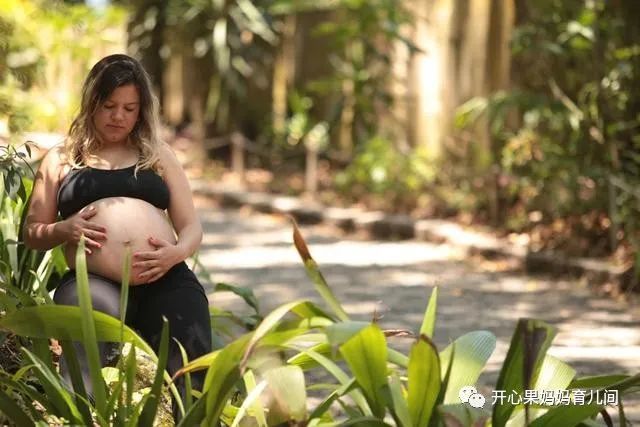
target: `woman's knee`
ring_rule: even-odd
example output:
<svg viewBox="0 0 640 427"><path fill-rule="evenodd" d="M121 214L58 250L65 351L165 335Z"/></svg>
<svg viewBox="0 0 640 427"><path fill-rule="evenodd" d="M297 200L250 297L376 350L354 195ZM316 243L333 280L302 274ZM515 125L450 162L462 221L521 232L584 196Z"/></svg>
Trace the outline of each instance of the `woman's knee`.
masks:
<svg viewBox="0 0 640 427"><path fill-rule="evenodd" d="M120 285L105 278L91 274L89 277L89 288L91 296L93 309L110 315L116 317L120 317ZM56 289L53 299L56 304L63 305L79 305L78 290L78 284L75 278L65 281Z"/></svg>

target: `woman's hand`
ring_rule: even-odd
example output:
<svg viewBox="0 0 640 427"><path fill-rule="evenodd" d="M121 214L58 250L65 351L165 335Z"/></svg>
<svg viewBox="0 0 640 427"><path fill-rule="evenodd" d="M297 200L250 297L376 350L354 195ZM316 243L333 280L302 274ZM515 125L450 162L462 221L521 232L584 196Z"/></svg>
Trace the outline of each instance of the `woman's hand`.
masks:
<svg viewBox="0 0 640 427"><path fill-rule="evenodd" d="M81 210L77 213L62 222L62 227L66 242L78 244L82 235L85 235L86 251L88 254L92 253L91 248L98 249L102 247L101 241L107 240L106 228L89 220L98 213L94 206L90 206Z"/></svg>
<svg viewBox="0 0 640 427"><path fill-rule="evenodd" d="M143 272L138 274L137 278L146 283L152 282L160 278L172 267L184 259L182 256L182 252L179 247L165 240L151 237L147 240L155 249L151 251L139 252L134 253L133 258L132 268L140 268L144 270Z"/></svg>

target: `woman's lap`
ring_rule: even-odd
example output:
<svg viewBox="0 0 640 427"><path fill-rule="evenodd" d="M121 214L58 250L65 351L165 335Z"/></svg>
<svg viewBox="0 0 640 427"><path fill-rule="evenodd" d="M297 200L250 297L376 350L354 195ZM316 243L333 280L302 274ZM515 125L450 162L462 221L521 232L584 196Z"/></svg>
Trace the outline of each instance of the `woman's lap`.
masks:
<svg viewBox="0 0 640 427"><path fill-rule="evenodd" d="M185 264L178 264L159 280L150 284L131 287L130 297L134 302L131 313L131 323L154 348L158 348L162 326L162 316L166 317L169 322L170 336L178 340L185 349L190 360L207 353L211 351L211 334L210 317L208 307L208 300L202 287L195 276ZM182 366L181 353L172 339L170 345L170 355L168 363L168 370L172 373Z"/></svg>
<svg viewBox="0 0 640 427"><path fill-rule="evenodd" d="M112 280L90 273L89 275L90 290L93 308L98 311L108 314L115 317L120 317L120 285ZM78 305L78 299L77 284L75 275L75 271L69 271L62 277L60 285L56 288L53 299L56 304L63 305Z"/></svg>
<svg viewBox="0 0 640 427"><path fill-rule="evenodd" d="M157 350L162 324L162 315L169 320L170 336L178 340L185 349L190 360L207 353L211 351L211 331L207 297L196 277L184 263L180 263L167 272L161 279L152 283L130 287L126 320L127 325L137 330L153 348ZM106 313L119 318L120 294L120 284L113 281L94 274L89 274L90 289L94 309ZM57 304L78 305L75 272L68 272L63 278L54 295L54 300ZM168 365L168 370L172 373L182 365L180 351L172 340Z"/></svg>

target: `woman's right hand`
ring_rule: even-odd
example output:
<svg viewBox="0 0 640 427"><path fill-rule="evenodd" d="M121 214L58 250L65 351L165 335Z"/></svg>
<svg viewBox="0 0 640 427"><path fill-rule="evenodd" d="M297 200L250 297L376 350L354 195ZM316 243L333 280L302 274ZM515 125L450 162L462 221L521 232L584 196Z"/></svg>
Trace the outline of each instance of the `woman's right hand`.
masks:
<svg viewBox="0 0 640 427"><path fill-rule="evenodd" d="M95 223L89 220L98 213L94 206L88 206L62 222L64 226L65 239L68 243L79 244L82 235L84 234L85 238L85 247L88 254L92 253L91 248L99 249L103 245L99 242L107 239L106 232L106 228Z"/></svg>

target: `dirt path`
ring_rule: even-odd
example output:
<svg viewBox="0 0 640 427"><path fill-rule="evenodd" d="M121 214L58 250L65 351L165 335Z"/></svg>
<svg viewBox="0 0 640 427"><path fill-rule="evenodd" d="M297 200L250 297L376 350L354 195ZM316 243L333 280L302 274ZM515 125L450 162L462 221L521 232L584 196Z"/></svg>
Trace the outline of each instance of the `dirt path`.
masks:
<svg viewBox="0 0 640 427"><path fill-rule="evenodd" d="M324 227L302 227L313 256L349 314L360 320L372 319L374 312L383 315L381 325L385 328L419 329L428 297L434 284L441 288L435 339L440 349L457 337L472 330L487 329L497 336L497 347L481 379L488 389L495 381L517 319L523 317L539 318L557 326L558 334L550 353L571 364L580 376L615 372L636 373L640 371L640 331L637 310L607 298L596 297L579 282L527 276L500 264L466 260L454 247L414 241L392 242L369 241L340 236ZM291 227L285 219L241 210L227 211L203 205L199 208L205 232L200 258L217 280L252 288L261 302L263 314L280 304L296 299L305 298L320 302L292 244ZM211 302L219 307L240 309L244 306L235 296L211 293ZM628 401L630 414L635 421L640 421L640 396Z"/></svg>

